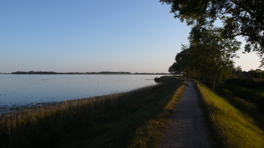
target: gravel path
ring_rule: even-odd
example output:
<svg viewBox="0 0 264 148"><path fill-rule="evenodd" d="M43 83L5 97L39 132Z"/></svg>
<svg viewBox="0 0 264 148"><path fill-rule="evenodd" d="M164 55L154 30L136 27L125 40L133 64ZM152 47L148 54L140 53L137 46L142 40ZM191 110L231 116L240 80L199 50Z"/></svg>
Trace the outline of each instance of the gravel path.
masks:
<svg viewBox="0 0 264 148"><path fill-rule="evenodd" d="M208 148L210 147L205 131L204 125L201 119L202 113L202 112L198 105L198 98L196 94L193 81L188 81L188 85L179 103L178 104L176 109L168 125L168 130L163 133L163 137L159 145L162 148L174 148L178 147L191 148Z"/></svg>

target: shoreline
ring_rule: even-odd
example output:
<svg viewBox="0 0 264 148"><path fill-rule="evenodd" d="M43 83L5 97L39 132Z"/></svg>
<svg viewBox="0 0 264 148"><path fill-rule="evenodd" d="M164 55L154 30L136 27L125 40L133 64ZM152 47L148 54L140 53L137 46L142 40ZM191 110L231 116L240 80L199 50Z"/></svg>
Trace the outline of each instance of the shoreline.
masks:
<svg viewBox="0 0 264 148"><path fill-rule="evenodd" d="M54 105L58 104L59 105L65 103L63 102L68 102L82 100L86 100L97 99L107 97L112 95L116 96L115 95L125 94L130 92L139 90L150 87L153 87L159 84L157 82L156 84L145 86L133 89L128 91L112 93L107 94L103 95L99 95L88 97L79 98L61 101L57 101L41 102L35 102L25 103L21 105L19 104L5 105L1 105L0 103L0 117L6 116L10 116L10 114L14 113L18 113L24 110L29 110L33 108L36 108L50 105ZM152 79L153 81L155 80L153 79Z"/></svg>
<svg viewBox="0 0 264 148"><path fill-rule="evenodd" d="M38 75L34 74L30 75L20 75L11 74L7 75L0 75L1 79L0 91L0 114L6 112L6 111L10 112L15 110L19 110L23 108L27 108L42 104L50 104L55 103L62 102L66 100L70 100L86 98L90 98L99 96L122 92L126 92L146 86L153 85L157 84L152 80L160 75L113 75L115 74L108 75L104 74L96 75L98 74L88 75L58 75L60 74L52 75Z"/></svg>
<svg viewBox="0 0 264 148"><path fill-rule="evenodd" d="M150 145L152 145L156 142L155 137L151 137L138 135L137 131L144 129L142 132L148 134L147 130L157 133L154 135L160 135L160 126L164 124L163 116L167 119L167 112L169 108L165 108L169 104L173 105L172 100L176 101L179 95L175 95L176 91L183 85L184 80L171 77L163 77L162 83L155 85L135 89L131 91L100 96L90 98L67 101L48 106L43 106L35 108L15 114L12 114L8 117L1 117L0 124L0 142L3 147L36 147L40 146L44 147L107 147L110 145L114 147L129 147L129 145L136 145L140 144L135 140L139 138ZM157 127L154 131L148 127ZM148 143L150 139L152 142Z"/></svg>

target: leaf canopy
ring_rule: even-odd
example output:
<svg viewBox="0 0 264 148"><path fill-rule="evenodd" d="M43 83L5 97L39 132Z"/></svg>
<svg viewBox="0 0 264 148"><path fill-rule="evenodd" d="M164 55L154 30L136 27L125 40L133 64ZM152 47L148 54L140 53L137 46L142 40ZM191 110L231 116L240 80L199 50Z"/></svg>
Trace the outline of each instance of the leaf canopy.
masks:
<svg viewBox="0 0 264 148"><path fill-rule="evenodd" d="M174 13L174 18L179 18L182 22L186 21L187 25L194 25L198 24L202 26L210 26L218 19L222 20L224 26L222 32L223 37L228 38L233 38L236 36L244 36L247 43L245 46L245 51L247 52L256 51L261 58L264 54L264 0L160 0L161 3L165 3L171 5L171 13ZM261 62L263 67L264 64L264 57Z"/></svg>

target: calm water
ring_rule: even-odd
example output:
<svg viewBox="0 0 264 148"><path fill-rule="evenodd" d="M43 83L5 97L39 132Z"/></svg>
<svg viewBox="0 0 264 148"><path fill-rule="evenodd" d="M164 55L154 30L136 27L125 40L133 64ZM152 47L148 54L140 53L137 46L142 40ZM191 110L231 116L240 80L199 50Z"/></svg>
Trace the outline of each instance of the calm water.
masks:
<svg viewBox="0 0 264 148"><path fill-rule="evenodd" d="M47 102L58 102L66 100L76 99L109 94L119 92L129 91L137 88L155 84L153 79L161 76L155 75L0 75L0 107L6 106L23 105Z"/></svg>

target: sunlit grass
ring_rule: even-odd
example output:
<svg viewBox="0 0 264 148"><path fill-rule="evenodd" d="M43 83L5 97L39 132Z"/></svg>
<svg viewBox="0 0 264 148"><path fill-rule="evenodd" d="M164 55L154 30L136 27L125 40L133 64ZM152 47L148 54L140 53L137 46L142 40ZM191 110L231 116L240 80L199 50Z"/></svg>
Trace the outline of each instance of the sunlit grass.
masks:
<svg viewBox="0 0 264 148"><path fill-rule="evenodd" d="M197 85L200 93L204 102L213 128L212 131L217 138L222 147L246 147L244 148L253 147L264 147L264 134L262 130L258 127L256 125L251 118L244 113L240 111L229 103L229 102L213 93L213 92L204 86L198 83ZM249 106L253 104L245 104L245 106ZM243 103L241 100L240 103Z"/></svg>

